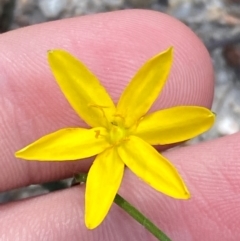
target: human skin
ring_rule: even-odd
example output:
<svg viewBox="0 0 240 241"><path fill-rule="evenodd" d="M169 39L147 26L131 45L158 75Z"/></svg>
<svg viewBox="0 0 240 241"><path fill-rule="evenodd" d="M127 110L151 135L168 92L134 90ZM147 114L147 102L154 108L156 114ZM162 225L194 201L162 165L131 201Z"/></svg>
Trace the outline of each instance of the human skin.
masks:
<svg viewBox="0 0 240 241"><path fill-rule="evenodd" d="M76 173L87 171L93 159L59 163L35 162L21 160L14 157L14 152L44 135L64 127L86 126L70 106L57 85L49 68L46 58L46 50L59 48L67 50L87 65L97 76L116 102L125 87L139 67L149 58L171 46L174 46L174 61L170 76L164 89L151 110L155 110L177 105L198 105L210 108L213 96L213 72L209 55L201 42L185 25L166 15L152 11L128 10L57 21L33 26L9 32L0 36L0 159L0 192L33 184L57 180L72 176ZM133 204L147 216L171 238L176 241L207 240L215 241L224 240L232 241L240 240L240 190L239 133L205 143L166 151L162 153L176 166L191 192L191 200L176 200L157 192L126 169L119 193ZM116 240L147 241L156 240L152 235L114 204L104 222L94 230L87 230L84 224L84 185L30 199L2 205L0 207L0 240L32 240L112 241Z"/></svg>

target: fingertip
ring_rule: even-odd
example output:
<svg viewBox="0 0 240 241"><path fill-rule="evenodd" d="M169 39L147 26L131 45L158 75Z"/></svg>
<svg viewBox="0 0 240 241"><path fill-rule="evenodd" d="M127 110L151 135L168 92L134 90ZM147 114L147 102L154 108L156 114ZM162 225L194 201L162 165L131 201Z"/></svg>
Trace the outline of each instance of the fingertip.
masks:
<svg viewBox="0 0 240 241"><path fill-rule="evenodd" d="M84 126L84 125L62 94L49 68L46 58L46 52L51 55L55 49L63 49L69 52L83 62L101 81L116 103L124 89L141 65L153 56L172 46L174 50L174 63L167 83L152 109L153 110L179 105L198 105L210 107L213 94L213 72L210 58L204 46L195 34L187 27L177 20L165 14L152 11L140 10L128 10L101 14L46 23L3 34L0 39L0 54L1 82L0 95L4 97L0 101L0 106L4 111L3 116L0 120L0 125L5 126L0 134L0 139L4 141L0 148L4 158L0 160L4 166L5 174L14 176L6 186L4 182L4 176L0 177L0 186L1 190L28 184L32 182L48 181L67 176L85 167L85 164L74 164L76 169L72 169L73 164L65 164L58 165L34 163L24 163L15 159L14 151L44 135L62 128L70 126ZM33 172L32 177L26 176L26 172Z"/></svg>

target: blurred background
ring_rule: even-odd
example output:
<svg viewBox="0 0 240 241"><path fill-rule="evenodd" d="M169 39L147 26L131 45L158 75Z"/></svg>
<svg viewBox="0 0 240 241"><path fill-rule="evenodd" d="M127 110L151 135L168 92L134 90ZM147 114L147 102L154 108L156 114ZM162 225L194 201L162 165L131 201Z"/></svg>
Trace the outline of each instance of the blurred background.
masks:
<svg viewBox="0 0 240 241"><path fill-rule="evenodd" d="M60 19L103 12L126 9L150 9L166 13L178 19L191 28L196 33L206 46L211 56L215 72L215 93L213 106L212 110L217 114L217 120L213 128L208 132L183 145L187 145L238 132L240 129L240 0L0 0L0 32L2 33L19 28L39 23ZM70 186L71 179L60 182L50 183L43 185L33 185L20 190L15 190L5 193L0 194L0 203L40 194Z"/></svg>

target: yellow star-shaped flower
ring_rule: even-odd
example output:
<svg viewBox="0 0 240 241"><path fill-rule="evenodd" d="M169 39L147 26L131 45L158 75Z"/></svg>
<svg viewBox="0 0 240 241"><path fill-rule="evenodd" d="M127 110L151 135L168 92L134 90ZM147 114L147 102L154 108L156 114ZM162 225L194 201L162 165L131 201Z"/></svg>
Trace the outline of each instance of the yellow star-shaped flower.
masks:
<svg viewBox="0 0 240 241"><path fill-rule="evenodd" d="M135 174L155 189L165 194L178 199L188 199L190 195L178 172L171 163L150 145L176 143L190 139L208 130L212 125L215 118L213 113L206 108L194 106L179 106L157 111L150 114L146 114L164 86L169 74L173 58L173 49L170 48L148 60L138 71L122 94L116 106L95 75L81 62L64 50L53 50L48 52L48 59L53 73L63 93L79 116L92 128L65 128L45 136L15 153L16 157L29 160L56 161L77 160L97 155L89 171L86 185L85 206L85 225L90 229L97 227L103 220L108 212L121 183L125 165Z"/></svg>

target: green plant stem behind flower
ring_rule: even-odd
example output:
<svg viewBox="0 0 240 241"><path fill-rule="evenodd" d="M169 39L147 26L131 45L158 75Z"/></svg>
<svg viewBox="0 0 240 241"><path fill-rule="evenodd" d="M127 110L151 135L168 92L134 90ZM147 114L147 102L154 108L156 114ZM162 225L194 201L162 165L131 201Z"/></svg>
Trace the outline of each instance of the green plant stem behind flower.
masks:
<svg viewBox="0 0 240 241"><path fill-rule="evenodd" d="M171 241L164 233L147 218L139 211L122 197L118 194L117 193L114 199L114 202L125 211L138 222L143 226L159 240L162 241ZM87 173L82 173L75 175L75 183L86 183L87 179Z"/></svg>

